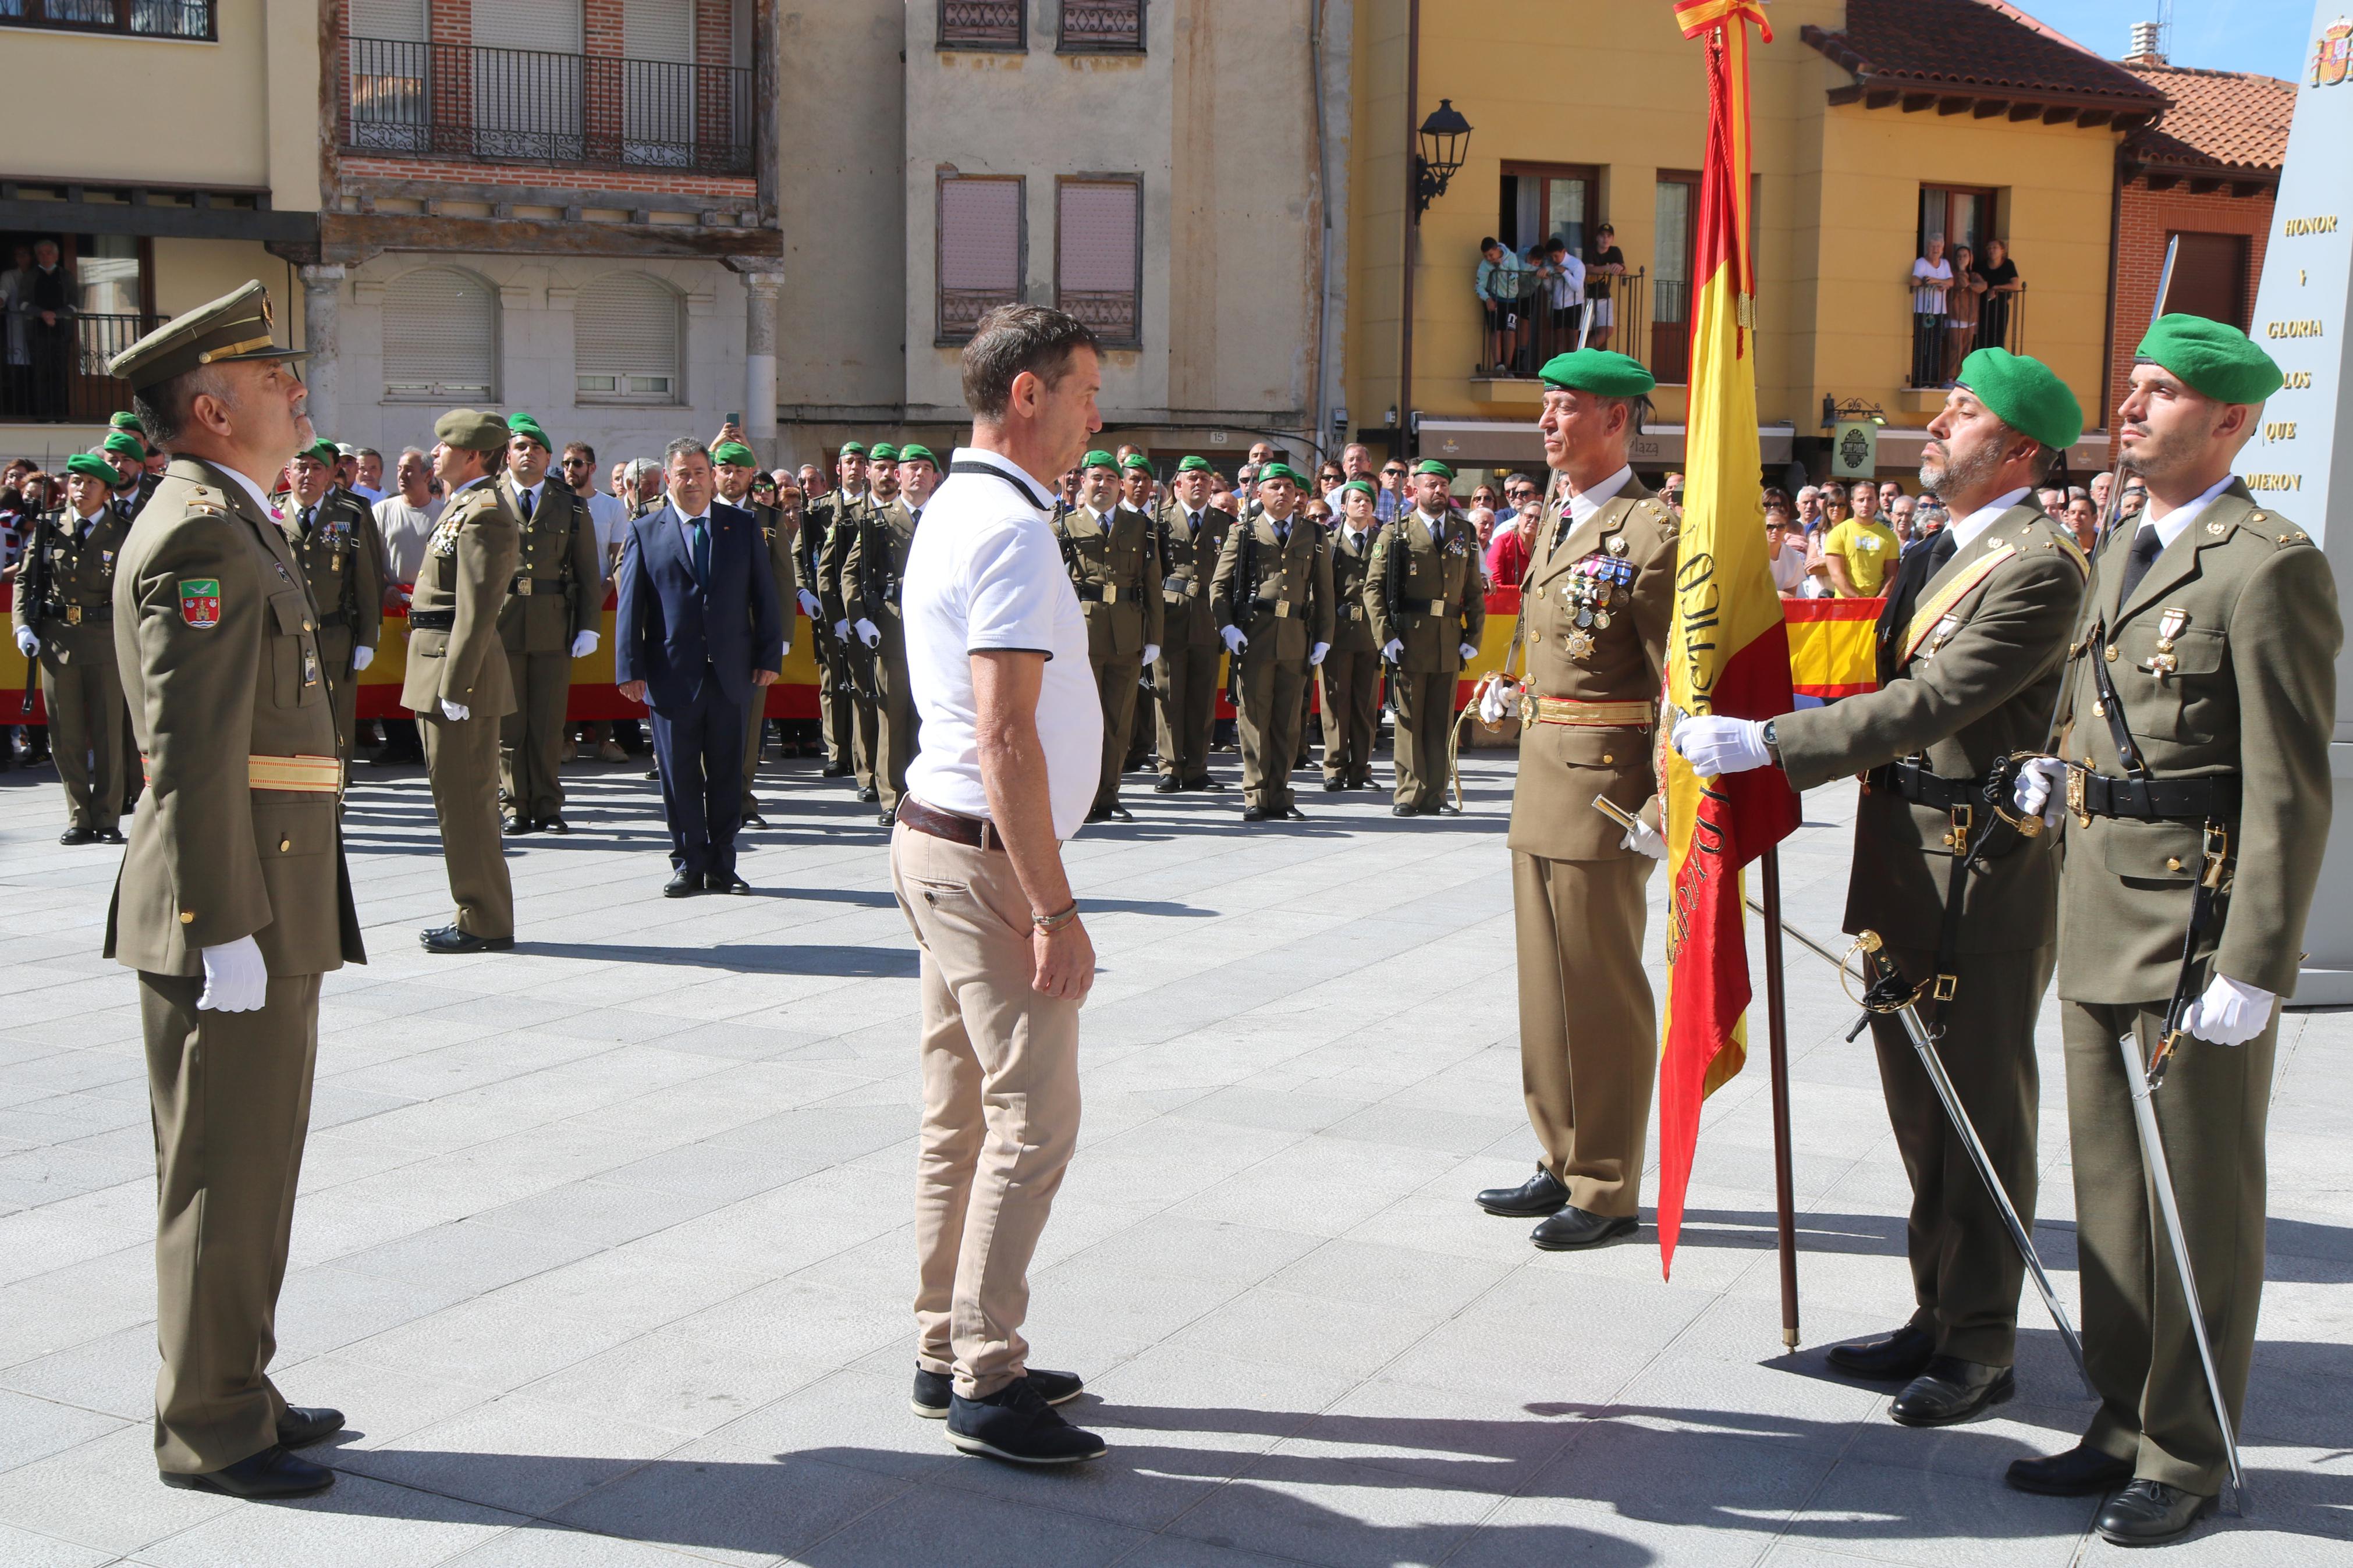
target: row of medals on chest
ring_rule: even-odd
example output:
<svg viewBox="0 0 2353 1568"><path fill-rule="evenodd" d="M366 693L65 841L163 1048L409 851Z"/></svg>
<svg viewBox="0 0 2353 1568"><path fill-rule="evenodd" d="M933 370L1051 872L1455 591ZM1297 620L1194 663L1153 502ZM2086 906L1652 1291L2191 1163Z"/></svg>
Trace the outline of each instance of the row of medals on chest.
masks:
<svg viewBox="0 0 2353 1568"><path fill-rule="evenodd" d="M1606 542L1607 553L1596 552L1578 561L1558 589L1574 624L1563 636L1564 649L1571 658L1589 657L1595 647L1594 630L1607 629L1613 619L1609 606L1623 594L1630 595L1636 571L1632 563L1623 558L1627 546L1622 536L1613 535ZM1535 592L1540 598L1546 591L1540 587Z"/></svg>

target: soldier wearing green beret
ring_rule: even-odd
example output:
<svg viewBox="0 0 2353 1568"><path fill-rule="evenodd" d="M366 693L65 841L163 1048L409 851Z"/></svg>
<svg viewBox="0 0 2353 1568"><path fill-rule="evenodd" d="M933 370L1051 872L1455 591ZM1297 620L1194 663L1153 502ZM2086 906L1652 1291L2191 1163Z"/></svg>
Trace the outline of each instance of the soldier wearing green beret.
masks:
<svg viewBox="0 0 2353 1568"><path fill-rule="evenodd" d="M495 482L500 500L521 522L518 561L497 619L515 704L500 723L499 782L507 833L568 832L560 768L573 662L596 652L604 601L604 579L596 527L586 502L566 483L547 483L553 455L551 439L532 415L518 412L508 418L504 472Z"/></svg>
<svg viewBox="0 0 2353 1568"><path fill-rule="evenodd" d="M1118 797L1136 712L1143 668L1157 660L1166 615L1151 521L1120 500L1120 470L1111 452L1093 449L1082 458L1079 504L1055 514L1051 523L1088 626L1089 651L1104 719L1101 773L1087 821L1133 820Z"/></svg>
<svg viewBox="0 0 2353 1568"><path fill-rule="evenodd" d="M725 440L711 448L719 500L750 514L765 546L786 634L785 651L789 652L799 584L795 552L798 517L787 521L780 508L754 500L752 488L761 472L753 450L740 441ZM765 701L776 687L757 689L748 705L742 826L766 827L754 791L766 721Z"/></svg>
<svg viewBox="0 0 2353 1568"><path fill-rule="evenodd" d="M292 489L280 521L318 613L318 638L336 729L338 755L348 770L353 758L356 735L357 675L371 664L380 637L385 551L372 510L361 499L332 482L339 454L332 443L322 441L297 454L289 467Z"/></svg>
<svg viewBox="0 0 2353 1568"><path fill-rule="evenodd" d="M823 776L853 776L860 801L879 804L876 773L880 722L867 651L853 639L843 575L849 550L877 502L871 489L872 470L867 447L855 441L842 445L837 461L838 487L811 509L810 526L819 531L814 578L828 667L834 673L830 693L822 690L828 760Z"/></svg>
<svg viewBox="0 0 2353 1568"><path fill-rule="evenodd" d="M1381 536L1361 585L1362 606L1371 621L1372 639L1390 668L1390 695L1396 716L1394 816L1436 815L1445 805L1457 688L1463 663L1475 656L1483 633L1485 584L1480 548L1473 530L1452 508L1449 491L1455 474L1444 462L1428 458L1418 464L1409 483L1414 506Z"/></svg>
<svg viewBox="0 0 2353 1568"><path fill-rule="evenodd" d="M1220 643L1210 599L1211 580L1234 516L1211 504L1212 466L1199 456L1182 457L1166 499L1154 516L1154 538L1163 615L1161 657L1153 667L1159 794L1221 788L1208 772L1216 716Z"/></svg>
<svg viewBox="0 0 2353 1568"><path fill-rule="evenodd" d="M61 844L123 843L118 826L124 798L128 756L121 747L127 712L114 651L112 592L117 563L131 525L111 502L121 479L116 467L102 456L77 453L66 459L65 503L36 519L24 542L12 611L16 644L26 659L38 665L53 757L67 797L69 822Z"/></svg>
<svg viewBox="0 0 2353 1568"><path fill-rule="evenodd" d="M2225 1452L2138 1141L2122 1041L2131 1041L2135 1079L2171 1027L2181 1030L2154 1105L2174 1180L2192 1270L2233 1427L2238 1431L2264 1274L2265 1114L2273 1094L2280 999L2292 994L2332 809L2328 753L2342 628L2333 577L2305 530L2254 497L2232 469L2283 378L2274 362L2234 327L2171 314L2145 335L2116 423L2124 471L2147 487L2137 525L2102 544L2067 658L2053 757L2028 763L2017 801L2063 834L2057 955L2083 1293L2084 1355L2101 1402L2078 1447L2010 1467L2010 1484L2033 1491L2089 1494L2116 1489L2094 1521L2109 1542L2140 1545L2179 1537L2212 1508L2226 1472Z"/></svg>
<svg viewBox="0 0 2353 1568"><path fill-rule="evenodd" d="M1339 511L1328 534L1335 587L1335 624L1333 644L1317 673L1324 746L1323 765L1325 791L1371 787L1370 769L1381 695L1383 660L1366 593L1374 557L1388 533L1376 515L1377 489L1369 480L1356 479L1338 487Z"/></svg>
<svg viewBox="0 0 2353 1568"><path fill-rule="evenodd" d="M2037 1193L2040 1093L2033 1026L2055 963L2057 858L2052 839L1989 808L2006 800L2016 755L2042 748L2088 568L2068 526L2043 513L2034 495L2083 432L2080 407L2066 385L2041 362L1992 347L1969 354L1929 432L1919 478L1950 510L1949 524L1906 556L1900 627L1892 634L1880 689L1764 722L1702 715L1679 721L1672 741L1704 777L1778 765L1799 791L1858 773L1868 782L1859 806L1844 930L1877 931L1941 1039L1940 1059L2022 1223L2032 1226ZM1893 1130L1914 1193L1906 1237L1916 1309L1894 1332L1831 1350L1831 1365L1861 1379L1905 1384L1890 1412L1899 1424L1938 1426L1967 1419L2011 1396L2021 1258L1898 1018L1874 1013L1873 1032Z"/></svg>
<svg viewBox="0 0 2353 1568"><path fill-rule="evenodd" d="M127 483L117 488L114 503L129 521L134 521L161 483L162 474L155 469L160 454L135 416L128 412L116 412L109 420L111 432L132 438L140 445L132 470L123 476Z"/></svg>
<svg viewBox="0 0 2353 1568"><path fill-rule="evenodd" d="M418 721L456 913L450 925L423 931L419 941L429 953L460 953L512 948L514 921L512 883L503 856L498 798L501 722L517 705L512 675L499 623L522 557L520 516L496 475L512 433L493 413L457 408L436 421L433 466L448 496L414 584L402 700Z"/></svg>
<svg viewBox="0 0 2353 1568"><path fill-rule="evenodd" d="M1328 654L1336 622L1329 540L1324 529L1296 514L1304 482L1286 462L1271 458L1258 469L1259 512L1229 531L1211 588L1212 614L1240 675L1239 717L1244 774L1244 822L1305 818L1293 797L1290 774L1300 752L1303 695L1310 672Z"/></svg>
<svg viewBox="0 0 2353 1568"><path fill-rule="evenodd" d="M872 788L860 795L877 803L881 826L891 826L905 790L906 770L916 753L918 721L911 687L900 595L907 557L918 521L918 509L902 491L902 450L887 443L877 443L869 458L869 504L859 521L842 569L843 598L855 652L866 659L866 682L877 721ZM923 456L913 464L926 500L938 475L927 448L910 447Z"/></svg>
<svg viewBox="0 0 2353 1568"><path fill-rule="evenodd" d="M339 1411L290 1405L268 1375L311 1094L322 974L364 957L337 823L342 770L312 606L292 549L268 508L261 486L312 438L292 352L275 348L267 291L256 281L152 331L111 360L109 371L130 384L145 431L174 458L121 549L113 585L113 645L151 787L138 806L109 916L107 954L137 972L157 1166L155 1458L164 1483L247 1497L285 1497L325 1489L335 1475L291 1453L342 1428Z"/></svg>

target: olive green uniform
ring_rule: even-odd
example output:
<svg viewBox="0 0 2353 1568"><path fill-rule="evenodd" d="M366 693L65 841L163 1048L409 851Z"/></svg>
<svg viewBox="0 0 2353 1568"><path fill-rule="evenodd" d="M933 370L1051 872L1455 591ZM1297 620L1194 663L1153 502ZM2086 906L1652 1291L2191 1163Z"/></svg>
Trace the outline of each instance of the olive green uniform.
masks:
<svg viewBox="0 0 2353 1568"><path fill-rule="evenodd" d="M833 684L820 694L828 758L837 767L848 765L860 788L875 787L880 714L874 698L871 658L853 635L834 638L830 630L849 619L843 570L860 527L874 506L871 491L852 500L837 490L811 508L811 522L822 526L814 586L828 632L826 668Z"/></svg>
<svg viewBox="0 0 2353 1568"><path fill-rule="evenodd" d="M537 501L526 518L522 492L509 473L495 481L505 507L521 523L518 561L497 620L515 705L500 724L499 793L505 808L522 823L545 822L561 816L565 802L560 766L571 676L571 646L578 633L600 629L604 579L595 526L585 501L556 478L543 481Z"/></svg>
<svg viewBox="0 0 2353 1568"><path fill-rule="evenodd" d="M1418 509L1404 512L1377 542L1361 591L1377 648L1398 639L1404 646L1391 674L1391 699L1395 712L1395 804L1425 813L1438 809L1448 786L1462 644L1479 645L1485 626L1484 579L1474 531L1464 518L1451 512L1434 526Z"/></svg>
<svg viewBox="0 0 2353 1568"><path fill-rule="evenodd" d="M52 510L37 521L21 559L14 601L13 629L32 628L40 639L38 654L52 756L66 793L70 827L100 832L115 830L122 809L129 760L124 753L125 697L115 658L112 595L119 557L130 527L116 508L108 504L94 514L86 529L70 507Z"/></svg>
<svg viewBox="0 0 2353 1568"><path fill-rule="evenodd" d="M1678 531L1672 512L1630 475L1620 490L1582 523L1572 522L1567 490L1545 516L1517 627L1525 650L1524 725L1507 845L1512 851L1524 1094L1546 1169L1567 1185L1570 1205L1595 1215L1619 1218L1637 1215L1658 1039L1653 994L1643 968L1644 889L1655 862L1621 844L1625 830L1592 805L1599 794L1657 824L1653 730L1672 600ZM1571 579L1587 560L1618 561L1631 568L1631 582L1613 591L1607 626L1578 626Z"/></svg>
<svg viewBox="0 0 2353 1568"><path fill-rule="evenodd" d="M867 619L880 634L880 642L866 654L873 675L875 707L879 721L873 781L882 810L893 813L905 791L906 771L916 753L919 739L917 716L911 688L900 587L918 520L900 499L866 508L851 539L841 573L842 595L850 620Z"/></svg>
<svg viewBox="0 0 2353 1568"><path fill-rule="evenodd" d="M1844 930L1876 930L1909 984L1938 974L1946 902L1955 856L1989 830L1996 835L1961 890L1952 995L1921 1002L1924 1016L1943 1030L1939 1057L2023 1224L2032 1227L2038 1187L2039 1075L2033 1046L2035 1020L2055 962L2057 864L2053 837L2000 829L1981 795L1955 804L1950 788L1985 778L2001 759L2042 747L2084 587L2085 564L2069 530L2030 504L2008 508L1926 583L1896 653L1895 675L1879 690L1777 719L1776 745L1792 787L1804 791L1846 774L1873 771L1859 805ZM1913 1191L1906 1241L1916 1301L1912 1325L1935 1338L1935 1353L1993 1367L2012 1365L2022 1260L1897 1017L1873 1015L1873 1037L1890 1119Z"/></svg>
<svg viewBox="0 0 2353 1568"><path fill-rule="evenodd" d="M1098 814L1116 806L1139 695L1144 648L1159 643L1165 624L1162 582L1150 521L1142 513L1117 502L1102 517L1082 505L1058 514L1053 523L1088 626L1089 656L1097 684L1103 721L1101 773L1092 809Z"/></svg>
<svg viewBox="0 0 2353 1568"><path fill-rule="evenodd" d="M1248 640L1237 657L1240 670L1239 714L1246 804L1274 815L1292 809L1291 769L1300 752L1302 706L1314 644L1331 642L1336 620L1330 553L1325 531L1312 520L1294 514L1283 532L1263 511L1228 531L1210 590L1214 624L1238 627Z"/></svg>
<svg viewBox="0 0 2353 1568"><path fill-rule="evenodd" d="M376 647L380 636L385 548L371 509L353 493L332 485L313 508L290 501L281 523L319 615L319 647L328 681L340 758L347 768L353 760L356 728L357 673L353 660L355 647Z"/></svg>
<svg viewBox="0 0 2353 1568"><path fill-rule="evenodd" d="M1335 593L1335 620L1333 644L1318 671L1324 750L1323 769L1326 784L1369 786L1372 752L1377 733L1382 679L1379 647L1365 592L1367 570L1386 528L1376 520L1368 524L1361 542L1353 538L1345 517L1335 519L1329 535Z"/></svg>
<svg viewBox="0 0 2353 1568"><path fill-rule="evenodd" d="M1156 520L1163 622L1160 655L1153 668L1159 773L1188 786L1207 782L1216 715L1219 664L1223 651L1210 602L1210 586L1223 542L1235 520L1229 512L1206 506L1192 513L1172 498Z"/></svg>
<svg viewBox="0 0 2353 1568"><path fill-rule="evenodd" d="M338 826L336 737L313 608L290 542L232 476L198 461L176 458L125 543L114 589L113 643L153 785L138 807L109 914L106 954L138 972L157 1161L158 1375L153 1436L159 1469L175 1474L213 1472L272 1447L286 1404L268 1375L310 1107L322 973L364 959ZM248 1013L199 1010L203 949L251 937L269 971L264 1007Z"/></svg>
<svg viewBox="0 0 2353 1568"><path fill-rule="evenodd" d="M521 522L498 482L483 480L450 498L439 519L414 586L403 698L419 724L459 931L483 938L512 938L514 902L501 840L497 798L501 722L516 706L509 663L500 644L499 618L520 559ZM468 718L451 720L441 710L444 700L467 710Z"/></svg>
<svg viewBox="0 0 2353 1568"><path fill-rule="evenodd" d="M2302 528L2263 506L2235 479L2158 556L2128 598L2118 599L2135 529L2120 528L2101 550L2069 658L2058 747L2064 761L2114 779L2127 776L2094 683L2093 660L2102 661L2122 707L2122 721L2155 780L2237 776L2241 805L2222 819L2231 862L2220 913L2200 942L2193 998L2216 973L2284 997L2291 995L2332 811L2327 751L2342 627L2331 573ZM2118 1041L2129 1031L2151 1052L2175 982L2206 841L2201 822L2069 815L2063 826L2057 986L2062 1005L2087 1363L2101 1400L2084 1443L2135 1465L2135 1476L2213 1497L2226 1473L2220 1435L2142 1160ZM2163 1134L2209 1336L2238 1430L2260 1302L2265 1239L2265 1131L2277 1037L2276 1016L2260 1036L2234 1048L2186 1037L2153 1101Z"/></svg>
<svg viewBox="0 0 2353 1568"><path fill-rule="evenodd" d="M786 631L785 647L789 651L797 607L798 578L794 534L784 527L779 508L754 504L740 508L753 514L766 549L776 589L779 610ZM772 688L754 688L747 708L747 732L744 763L743 809L747 816L756 814L758 804L754 794L762 747L767 698Z"/></svg>

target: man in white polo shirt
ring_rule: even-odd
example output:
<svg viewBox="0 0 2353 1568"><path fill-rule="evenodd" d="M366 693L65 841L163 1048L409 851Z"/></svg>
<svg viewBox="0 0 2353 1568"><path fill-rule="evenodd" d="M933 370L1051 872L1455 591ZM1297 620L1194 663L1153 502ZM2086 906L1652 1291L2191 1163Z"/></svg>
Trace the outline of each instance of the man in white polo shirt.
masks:
<svg viewBox="0 0 2353 1568"><path fill-rule="evenodd" d="M910 548L902 585L907 659L922 737L897 813L892 847L893 887L921 946L923 1100L916 1216L918 1363L912 1405L919 1415L946 1418L949 1441L964 1451L1029 1464L1063 1464L1101 1457L1105 1446L1052 1408L1082 1392L1077 1376L1028 1366L1026 1272L1075 1143L1079 1123L1078 1011L1093 980L1094 955L1061 863L1059 845L1080 828L1100 783L1103 723L1083 616L1048 517L1055 493L1046 479L1075 465L1097 428L1100 370L1092 332L1071 315L1018 303L990 310L962 353L965 393L975 420L972 446L956 450Z"/></svg>

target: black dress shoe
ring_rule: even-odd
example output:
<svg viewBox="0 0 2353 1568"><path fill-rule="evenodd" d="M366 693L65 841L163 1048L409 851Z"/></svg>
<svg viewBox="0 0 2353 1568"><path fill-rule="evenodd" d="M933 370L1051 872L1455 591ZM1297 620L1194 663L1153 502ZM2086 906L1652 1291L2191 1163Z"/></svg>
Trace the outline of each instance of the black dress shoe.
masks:
<svg viewBox="0 0 2353 1568"><path fill-rule="evenodd" d="M763 816L755 812L745 814L740 826L745 828L765 828L769 826Z"/></svg>
<svg viewBox="0 0 2353 1568"><path fill-rule="evenodd" d="M895 808L886 808L878 814L877 824L887 829L895 826Z"/></svg>
<svg viewBox="0 0 2353 1568"><path fill-rule="evenodd" d="M1189 791L1221 791L1227 787L1212 776L1205 773L1186 781L1183 787Z"/></svg>
<svg viewBox="0 0 2353 1568"><path fill-rule="evenodd" d="M347 1424L343 1413L331 1407L301 1407L288 1406L280 1416L277 1428L278 1442L283 1448L293 1449L315 1444L343 1430Z"/></svg>
<svg viewBox="0 0 2353 1568"><path fill-rule="evenodd" d="M2010 1367L1995 1367L1938 1354L1898 1395L1890 1408L1893 1420L1908 1426L1942 1426L1966 1421L2014 1396L2015 1376Z"/></svg>
<svg viewBox="0 0 2353 1568"><path fill-rule="evenodd" d="M1097 824L1111 820L1111 814L1108 807L1092 807L1082 820L1086 824Z"/></svg>
<svg viewBox="0 0 2353 1568"><path fill-rule="evenodd" d="M1630 1235L1639 1227L1636 1216L1603 1216L1569 1205L1541 1222L1531 1234L1531 1239L1538 1248L1550 1251L1574 1250L1598 1246L1620 1237Z"/></svg>
<svg viewBox="0 0 2353 1568"><path fill-rule="evenodd" d="M1134 818L1131 811L1121 805L1114 805L1109 808L1109 815L1113 819L1124 822L1133 822Z"/></svg>
<svg viewBox="0 0 2353 1568"><path fill-rule="evenodd" d="M327 1490L335 1481L335 1472L290 1454L282 1447L273 1447L221 1469L203 1474L160 1473L159 1478L164 1485L185 1489L206 1490L249 1500L270 1500L306 1496Z"/></svg>
<svg viewBox="0 0 2353 1568"><path fill-rule="evenodd" d="M1391 806L1391 816L1398 817L1410 817L1420 815L1419 809L1409 805L1398 804Z"/></svg>
<svg viewBox="0 0 2353 1568"><path fill-rule="evenodd" d="M950 1412L954 1381L949 1374L927 1372L919 1365L915 1373L911 1405L913 1413L927 1419L944 1419ZM1060 1405L1074 1399L1084 1390L1082 1379L1075 1373L1029 1368L1024 1376L1049 1405Z"/></svg>
<svg viewBox="0 0 2353 1568"><path fill-rule="evenodd" d="M558 835L568 835L571 831L567 823L559 816L540 820L538 826L541 830Z"/></svg>
<svg viewBox="0 0 2353 1568"><path fill-rule="evenodd" d="M1309 819L1294 802L1287 805L1281 815L1288 820L1303 822Z"/></svg>
<svg viewBox="0 0 2353 1568"><path fill-rule="evenodd" d="M1261 823L1268 819L1268 813L1264 808L1255 805L1246 805L1241 814L1241 820L1246 823Z"/></svg>
<svg viewBox="0 0 2353 1568"><path fill-rule="evenodd" d="M70 827L60 836L58 842L65 846L79 846L94 842L97 837L92 829L79 826Z"/></svg>
<svg viewBox="0 0 2353 1568"><path fill-rule="evenodd" d="M1442 803L1438 806L1430 809L1428 814L1440 814L1460 816L1462 813L1461 807L1449 803Z"/></svg>
<svg viewBox="0 0 2353 1568"><path fill-rule="evenodd" d="M537 831L538 826L535 822L516 816L510 816L502 819L502 831L509 836L527 835Z"/></svg>
<svg viewBox="0 0 2353 1568"><path fill-rule="evenodd" d="M748 895L753 891L751 885L738 875L716 872L705 874L704 885L708 891L736 895Z"/></svg>
<svg viewBox="0 0 2353 1568"><path fill-rule="evenodd" d="M879 788L873 785L866 785L860 790L857 797L860 802L866 804L879 804Z"/></svg>
<svg viewBox="0 0 2353 1568"><path fill-rule="evenodd" d="M846 776L852 773L852 768L845 764L829 763L821 767L819 776L823 778L831 778Z"/></svg>
<svg viewBox="0 0 2353 1568"><path fill-rule="evenodd" d="M2134 1479L2108 1501L2096 1519L2094 1526L2104 1540L2119 1546L2147 1546L2168 1542L2189 1532L2198 1521L2214 1510L2217 1500L2150 1479Z"/></svg>
<svg viewBox="0 0 2353 1568"><path fill-rule="evenodd" d="M1568 1204L1568 1192L1564 1183L1540 1165L1532 1178L1516 1187L1487 1189L1477 1193L1475 1202L1488 1213L1507 1217L1542 1217L1557 1212Z"/></svg>
<svg viewBox="0 0 2353 1568"><path fill-rule="evenodd" d="M681 898L691 896L702 889L704 879L697 873L681 869L674 872L663 887L663 895L667 898Z"/></svg>
<svg viewBox="0 0 2353 1568"><path fill-rule="evenodd" d="M1154 786L1154 793L1161 795L1169 795L1179 793L1185 786L1173 775L1163 775Z"/></svg>
<svg viewBox="0 0 2353 1568"><path fill-rule="evenodd" d="M427 952L441 954L457 954L511 950L513 946L512 937L490 938L462 931L454 926L427 930L420 933L420 945Z"/></svg>
<svg viewBox="0 0 2353 1568"><path fill-rule="evenodd" d="M2021 1490L2051 1496L2083 1496L2107 1492L2126 1485L2132 1479L2133 1463L2081 1444L2058 1455L2018 1459L2009 1466L2005 1478L2009 1486Z"/></svg>
<svg viewBox="0 0 2353 1568"><path fill-rule="evenodd" d="M1923 1373L1935 1352L1935 1337L1924 1329L1909 1324L1885 1336L1831 1347L1826 1359L1832 1367L1851 1375L1870 1380L1908 1383Z"/></svg>
<svg viewBox="0 0 2353 1568"><path fill-rule="evenodd" d="M974 1400L952 1394L946 1422L948 1441L964 1452L1031 1465L1060 1465L1098 1458L1107 1450L1100 1436L1071 1426L1050 1404L1030 1379L1024 1377L987 1397Z"/></svg>
<svg viewBox="0 0 2353 1568"><path fill-rule="evenodd" d="M1345 781L1335 777L1328 776L1324 779L1323 787L1326 793L1338 793L1346 787Z"/></svg>
<svg viewBox="0 0 2353 1568"><path fill-rule="evenodd" d="M118 827L111 826L94 830L93 841L104 844L120 845L127 841Z"/></svg>

